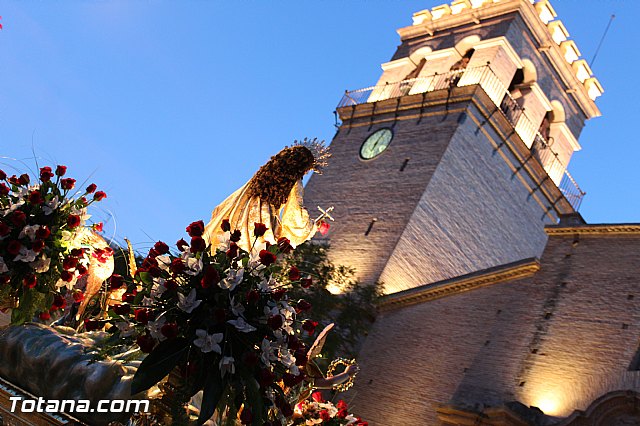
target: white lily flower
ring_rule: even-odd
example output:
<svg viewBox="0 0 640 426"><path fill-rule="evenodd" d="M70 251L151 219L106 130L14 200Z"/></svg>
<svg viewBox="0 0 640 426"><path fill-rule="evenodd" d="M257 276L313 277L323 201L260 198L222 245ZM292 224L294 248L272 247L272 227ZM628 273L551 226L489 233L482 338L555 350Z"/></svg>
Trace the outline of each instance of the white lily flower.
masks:
<svg viewBox="0 0 640 426"><path fill-rule="evenodd" d="M274 350L278 348L276 348L271 346L270 340L264 339L261 343L261 360L267 367L271 365L271 361L276 361L277 357Z"/></svg>
<svg viewBox="0 0 640 426"><path fill-rule="evenodd" d="M3 273L8 271L8 268L5 263L3 258L1 256L0 258L0 273Z"/></svg>
<svg viewBox="0 0 640 426"><path fill-rule="evenodd" d="M224 377L226 373L234 374L235 372L235 368L234 359L233 357L223 356L219 363L219 367L221 372L221 377Z"/></svg>
<svg viewBox="0 0 640 426"><path fill-rule="evenodd" d="M161 328L165 325L166 321L166 317L163 315L154 321L149 321L146 326L149 331L151 336L161 341L165 340L166 338L161 332Z"/></svg>
<svg viewBox="0 0 640 426"><path fill-rule="evenodd" d="M248 333L256 330L256 328L246 322L242 317L238 317L237 319L233 320L229 320L226 322L232 325L239 331L244 333Z"/></svg>
<svg viewBox="0 0 640 426"><path fill-rule="evenodd" d="M200 348L203 353L214 352L221 354L221 348L219 344L223 338L223 334L221 333L208 334L206 330L201 329L197 329L196 332L197 338L193 341L194 345Z"/></svg>
<svg viewBox="0 0 640 426"><path fill-rule="evenodd" d="M158 277L153 279L153 284L150 293L152 299L156 299L161 297L162 295L166 290L165 283L167 281L163 278Z"/></svg>
<svg viewBox="0 0 640 426"><path fill-rule="evenodd" d="M194 276L198 274L202 271L203 267L203 263L202 259L198 259L190 254L188 249L182 253L181 257L185 264L187 269L184 271L189 275Z"/></svg>
<svg viewBox="0 0 640 426"><path fill-rule="evenodd" d="M34 272L39 273L43 273L48 271L50 267L51 258L47 258L43 256L43 257L34 261L30 265L34 271ZM1 267L0 265L0 272L2 272Z"/></svg>
<svg viewBox="0 0 640 426"><path fill-rule="evenodd" d="M159 268L163 270L168 271L171 264L171 260L169 255L160 255L162 256L157 256L156 259L158 263Z"/></svg>
<svg viewBox="0 0 640 426"><path fill-rule="evenodd" d="M182 293L178 293L179 302L178 305L179 309L180 309L187 313L190 313L202 303L202 300L196 300L196 290L192 289L186 298Z"/></svg>
<svg viewBox="0 0 640 426"><path fill-rule="evenodd" d="M36 232L40 227L40 225L36 225L30 226L31 225L26 225L21 231L19 235L19 238L24 238L26 235L31 241L35 241Z"/></svg>
<svg viewBox="0 0 640 426"><path fill-rule="evenodd" d="M58 208L60 203L59 202L58 196L54 196L50 201L45 203L42 207L43 211L45 215L49 215Z"/></svg>
<svg viewBox="0 0 640 426"><path fill-rule="evenodd" d="M126 337L133 335L135 332L135 328L128 322L116 322L115 324L119 331L121 336Z"/></svg>
<svg viewBox="0 0 640 426"><path fill-rule="evenodd" d="M230 301L230 304L232 312L235 316L240 317L244 313L245 309L244 305L240 303L236 303L234 299L234 297L232 297Z"/></svg>
<svg viewBox="0 0 640 426"><path fill-rule="evenodd" d="M229 269L227 273L227 277L219 282L218 284L220 288L232 291L234 290L236 286L242 282L244 275L244 270L245 269L241 268L237 270Z"/></svg>
<svg viewBox="0 0 640 426"><path fill-rule="evenodd" d="M27 248L23 246L20 250L19 254L14 258L14 261L21 261L27 263L33 262L38 254L33 251L34 250L27 249Z"/></svg>

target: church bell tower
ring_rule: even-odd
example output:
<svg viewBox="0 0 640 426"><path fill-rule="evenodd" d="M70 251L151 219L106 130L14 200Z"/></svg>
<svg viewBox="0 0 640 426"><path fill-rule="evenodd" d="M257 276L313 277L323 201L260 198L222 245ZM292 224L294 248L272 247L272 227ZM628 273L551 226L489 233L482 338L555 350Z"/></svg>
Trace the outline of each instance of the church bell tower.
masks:
<svg viewBox="0 0 640 426"><path fill-rule="evenodd" d="M540 256L547 240L543 227L577 211L584 193L566 169L574 152L581 149L578 139L586 120L601 115L594 102L603 90L547 0L456 0L451 3L414 13L413 24L398 30L402 42L389 62L382 64L382 75L374 86L345 92L336 109L342 123L331 144L332 158L323 176L313 176L306 188L305 201L308 206L334 206L336 221L325 238L331 245L330 255L335 262L355 267L362 283L382 281L386 295L507 263Z"/></svg>

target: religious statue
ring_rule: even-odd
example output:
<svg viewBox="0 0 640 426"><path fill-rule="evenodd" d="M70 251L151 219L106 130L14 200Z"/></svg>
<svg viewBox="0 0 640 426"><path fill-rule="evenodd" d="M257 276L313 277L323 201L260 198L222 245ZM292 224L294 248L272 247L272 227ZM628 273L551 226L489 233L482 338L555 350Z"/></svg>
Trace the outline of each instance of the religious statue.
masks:
<svg viewBox="0 0 640 426"><path fill-rule="evenodd" d="M254 223L263 223L269 227L262 239L272 244L276 243L279 238L287 238L294 247L310 239L317 232L317 225L324 215L315 220L310 219L309 214L302 205L303 195L302 177L308 172L312 170L319 174L329 155L328 150L320 141L304 139L301 143L296 141L291 147L286 147L273 157L244 185L232 194L213 210L211 218L205 229L204 237L211 245L214 250L224 233L221 226L223 220L228 220L232 230L240 230L241 238L237 245L248 252L252 251Z"/></svg>

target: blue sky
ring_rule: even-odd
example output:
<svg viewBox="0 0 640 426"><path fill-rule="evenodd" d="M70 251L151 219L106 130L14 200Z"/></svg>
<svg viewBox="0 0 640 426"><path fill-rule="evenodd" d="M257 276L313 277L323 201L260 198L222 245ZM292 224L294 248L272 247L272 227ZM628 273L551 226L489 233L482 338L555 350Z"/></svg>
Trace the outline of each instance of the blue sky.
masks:
<svg viewBox="0 0 640 426"><path fill-rule="evenodd" d="M330 141L334 133L334 109L344 90L374 85L380 74L380 63L389 61L400 39L394 30L410 24L412 12L438 5L442 1L356 0L293 1L73 1L57 2L4 0L0 5L3 29L0 33L0 156L3 170L34 168L34 150L40 164L66 164L72 177L93 181L109 195L94 215L107 223L107 236L131 239L140 250L159 238L171 243L184 235L184 226L196 219L208 220L212 208L249 179L261 164L294 139L316 137ZM637 77L640 61L635 44L640 38L640 2L632 0L555 0L552 4L586 59L591 60L611 13L617 15L593 68L606 92L597 102L604 116L588 122L580 140L584 150L575 154L569 169L587 194L580 213L590 222L640 222L638 120L640 90Z"/></svg>

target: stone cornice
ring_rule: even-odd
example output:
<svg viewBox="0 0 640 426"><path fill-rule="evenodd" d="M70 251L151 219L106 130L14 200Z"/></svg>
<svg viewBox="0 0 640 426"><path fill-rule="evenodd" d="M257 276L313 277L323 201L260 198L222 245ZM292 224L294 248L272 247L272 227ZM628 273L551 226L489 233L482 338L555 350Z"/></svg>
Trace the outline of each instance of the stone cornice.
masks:
<svg viewBox="0 0 640 426"><path fill-rule="evenodd" d="M557 72L562 82L567 88L567 93L571 94L576 102L587 118L599 117L601 113L595 103L589 96L588 90L575 74L571 64L567 62L560 47L553 39L545 23L541 21L538 13L530 2L525 0L504 0L496 3L491 3L475 9L468 9L461 13L443 16L435 20L426 20L420 24L401 28L397 30L402 40L406 40L424 35L431 36L437 32L446 30L463 25L478 24L486 19L498 17L512 13L518 13L522 18L537 44L538 49L545 54Z"/></svg>
<svg viewBox="0 0 640 426"><path fill-rule="evenodd" d="M592 224L573 226L549 225L545 227L545 232L550 236L557 236L581 234L598 235L640 235L640 224L634 223L629 224Z"/></svg>
<svg viewBox="0 0 640 426"><path fill-rule="evenodd" d="M383 311L425 302L457 294L506 281L527 277L532 275L540 269L540 264L537 258L531 258L476 272L458 277L429 284L385 296L381 300L378 305L379 310Z"/></svg>

